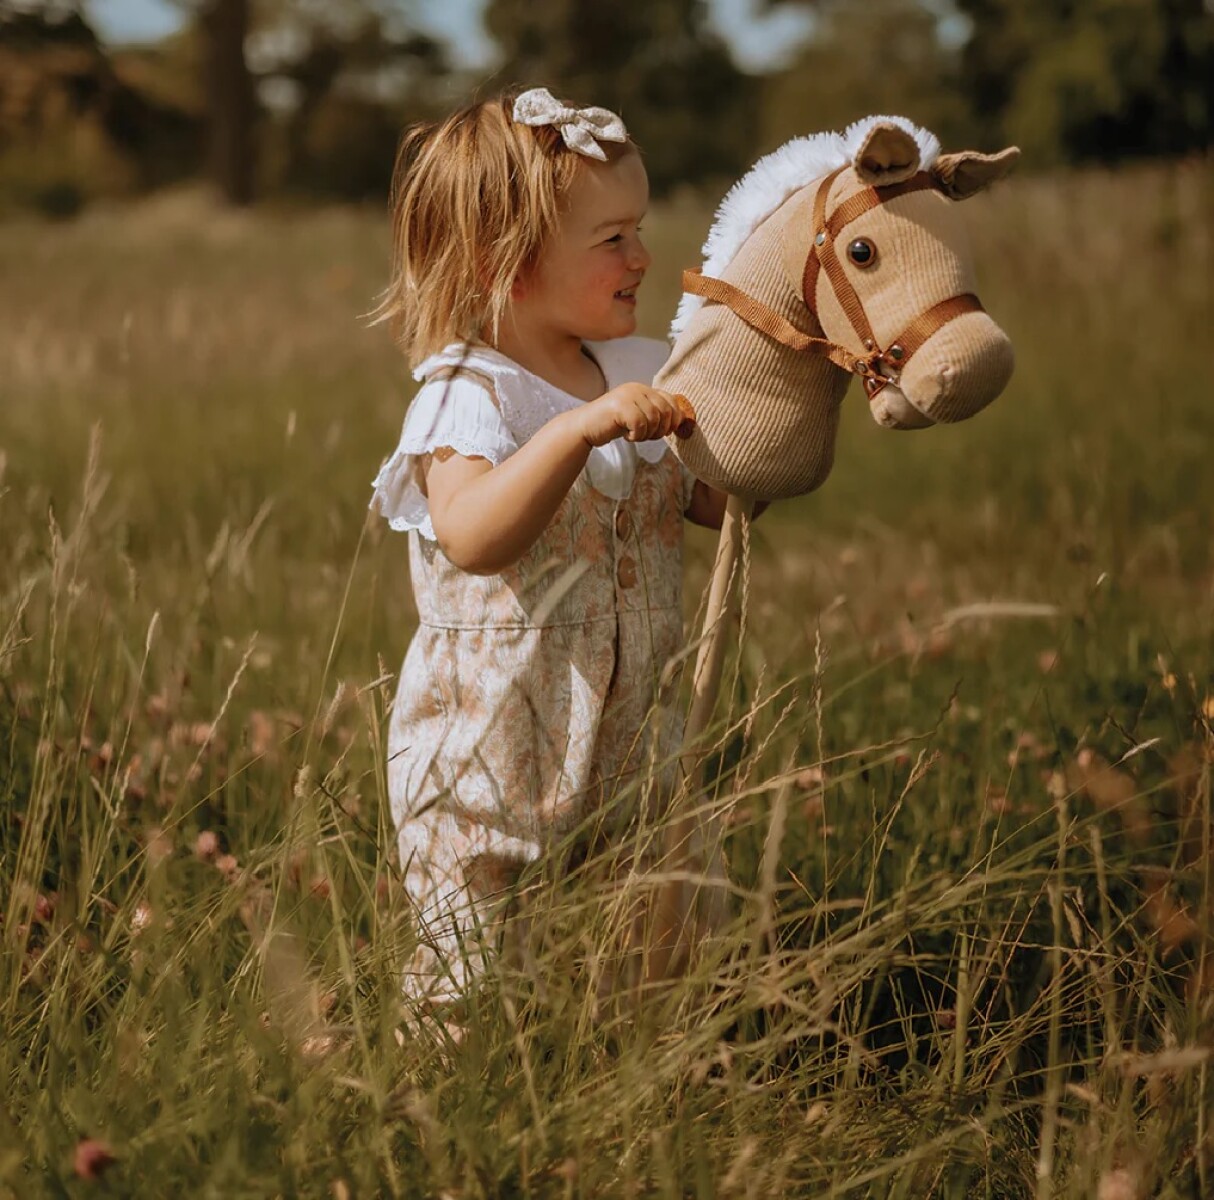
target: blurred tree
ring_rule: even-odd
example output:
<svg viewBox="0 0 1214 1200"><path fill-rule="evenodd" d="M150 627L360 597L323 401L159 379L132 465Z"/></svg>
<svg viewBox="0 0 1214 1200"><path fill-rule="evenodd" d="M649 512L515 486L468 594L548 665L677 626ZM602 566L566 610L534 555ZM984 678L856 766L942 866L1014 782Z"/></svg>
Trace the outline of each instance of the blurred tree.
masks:
<svg viewBox="0 0 1214 1200"><path fill-rule="evenodd" d="M1110 161L1130 155L1174 154L1210 147L1214 116L1214 9L1202 0L954 0L972 24L972 34L963 49L960 80L978 117L1040 162L1093 160Z"/></svg>
<svg viewBox="0 0 1214 1200"><path fill-rule="evenodd" d="M258 181L351 197L387 190L400 123L415 113L419 77L431 82L447 68L437 42L410 29L408 0L173 0L186 14L199 41L208 134L208 174L222 197L232 204L250 203Z"/></svg>
<svg viewBox="0 0 1214 1200"><path fill-rule="evenodd" d="M39 49L51 45L84 46L94 50L98 39L77 4L64 0L16 3L12 0L0 0L0 45L16 48Z"/></svg>
<svg viewBox="0 0 1214 1200"><path fill-rule="evenodd" d="M940 42L937 13L919 0L821 0L814 33L789 70L774 75L766 82L762 114L762 147L769 150L795 136L831 129L839 130L867 115L883 113L906 116L937 134L945 146L969 145L977 139L958 85L958 55Z"/></svg>
<svg viewBox="0 0 1214 1200"><path fill-rule="evenodd" d="M223 200L235 205L245 205L253 200L256 165L255 125L258 117L254 82L244 53L252 16L249 0L171 0L186 16L193 33L199 40L201 74L206 130L205 172Z"/></svg>
<svg viewBox="0 0 1214 1200"><path fill-rule="evenodd" d="M209 131L208 173L222 195L230 203L243 204L252 200L256 180L300 186L310 191L356 197L387 189L400 122L414 112L418 77L431 81L446 69L438 43L410 29L408 0L174 0L189 16L202 42L202 67Z"/></svg>
<svg viewBox="0 0 1214 1200"><path fill-rule="evenodd" d="M253 200L254 163L254 130L256 107L253 79L245 57L245 46L250 26L250 0L202 0L198 17L205 44L204 64L208 127L208 166L210 177L228 203L243 205Z"/></svg>
<svg viewBox="0 0 1214 1200"><path fill-rule="evenodd" d="M128 54L110 54L99 41L76 4L60 2L14 4L0 0L0 207L33 207L67 216L95 196L127 194L188 175L197 168L199 123L189 107L145 87Z"/></svg>
<svg viewBox="0 0 1214 1200"><path fill-rule="evenodd" d="M723 41L709 28L704 0L650 0L645 4L604 4L596 0L489 0L485 24L502 49L503 62L493 81L496 85L545 86L577 103L603 105L620 113L644 153L654 191L661 194L676 184L735 177L753 158L755 136L752 107L757 90L756 81L737 70Z"/></svg>
<svg viewBox="0 0 1214 1200"><path fill-rule="evenodd" d="M308 0L262 0L270 13L252 58L264 94L277 97L282 183L309 191L358 198L387 191L402 123L433 114L429 106L440 101L449 66L439 43L411 27L407 9L398 4L359 0L319 6Z"/></svg>

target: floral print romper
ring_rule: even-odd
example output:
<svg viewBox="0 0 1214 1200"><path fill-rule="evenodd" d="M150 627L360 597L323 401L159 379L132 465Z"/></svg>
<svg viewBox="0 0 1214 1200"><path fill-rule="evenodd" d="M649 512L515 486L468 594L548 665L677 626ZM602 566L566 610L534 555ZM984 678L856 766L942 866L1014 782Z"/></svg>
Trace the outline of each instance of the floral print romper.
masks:
<svg viewBox="0 0 1214 1200"><path fill-rule="evenodd" d="M416 376L433 381L439 374L483 389L500 415L499 427L423 428L412 405L399 447L377 477L374 504L399 529L409 529L410 570L420 624L405 657L389 726L388 781L406 886L418 909L421 935L406 991L433 999L454 996L465 981L462 962L475 927L486 922L484 902L506 891L526 866L608 804L649 763L672 771L683 728L670 676L682 646L682 525L694 481L663 442L611 443L615 453L636 461L631 487L617 498L592 485L594 462L579 476L544 533L518 563L496 576L474 576L453 566L434 539L419 486L419 458L442 444L498 462L559 412L581 403L486 346L454 346L421 364ZM628 381L648 382L666 357L666 344L632 337L589 347L611 388Z"/></svg>

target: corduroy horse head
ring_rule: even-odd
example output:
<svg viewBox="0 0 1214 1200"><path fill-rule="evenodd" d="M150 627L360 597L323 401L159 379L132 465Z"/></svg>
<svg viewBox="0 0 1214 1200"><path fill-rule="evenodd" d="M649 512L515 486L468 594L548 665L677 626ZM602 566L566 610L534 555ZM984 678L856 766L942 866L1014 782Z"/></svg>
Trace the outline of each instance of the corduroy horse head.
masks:
<svg viewBox="0 0 1214 1200"><path fill-rule="evenodd" d="M674 348L655 385L688 396L697 411L696 430L688 440L670 439L673 449L699 478L739 497L773 500L811 492L830 473L842 399L852 376L860 377L874 418L885 427L908 429L964 420L990 403L1009 382L1013 361L1011 343L978 302L970 254L953 206L1008 173L1020 153L1013 147L991 156L974 152L941 155L937 138L900 117L870 117L845 131L795 139L760 161L724 198L704 248L704 269L684 273L685 295L672 327Z"/></svg>
<svg viewBox="0 0 1214 1200"><path fill-rule="evenodd" d="M907 429L966 419L993 401L1012 375L1012 345L977 300L970 257L953 205L1007 174L1020 152L940 154L936 138L901 118L871 117L846 130L794 140L759 162L725 197L705 246L704 270L686 272L672 355L654 381L659 388L688 396L697 412L693 435L669 443L696 476L730 493L709 592L685 734L683 773L694 791L701 733L706 729L716 700L734 573L750 499L779 500L820 487L831 470L842 399L852 376L860 377L874 418L883 426ZM723 881L720 822L685 804L666 828L666 880L659 888L646 960L648 981L667 979L685 965L701 932L717 922ZM696 880L714 880L704 897Z"/></svg>

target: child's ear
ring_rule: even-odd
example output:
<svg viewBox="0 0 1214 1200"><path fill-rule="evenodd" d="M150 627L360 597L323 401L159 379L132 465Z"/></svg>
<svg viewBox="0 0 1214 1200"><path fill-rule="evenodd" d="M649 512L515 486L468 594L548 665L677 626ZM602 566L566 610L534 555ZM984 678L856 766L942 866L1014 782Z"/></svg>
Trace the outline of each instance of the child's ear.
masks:
<svg viewBox="0 0 1214 1200"><path fill-rule="evenodd" d="M530 289L531 268L525 262L518 270L510 285L509 296L512 301L518 301L525 298Z"/></svg>

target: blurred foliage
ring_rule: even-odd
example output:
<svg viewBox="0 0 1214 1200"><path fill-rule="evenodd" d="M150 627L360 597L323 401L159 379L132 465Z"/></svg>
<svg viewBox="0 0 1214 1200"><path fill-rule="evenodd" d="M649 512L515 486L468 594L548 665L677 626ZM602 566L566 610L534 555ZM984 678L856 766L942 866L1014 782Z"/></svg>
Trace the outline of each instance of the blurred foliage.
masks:
<svg viewBox="0 0 1214 1200"><path fill-rule="evenodd" d="M547 86L579 103L604 105L620 113L644 153L653 189L660 194L678 184L735 178L753 159L753 105L758 82L737 69L723 40L709 26L704 0L651 0L647 5L605 6L578 0L553 0L543 5L530 0L491 0L486 11L486 25L505 58L494 80L502 85Z"/></svg>
<svg viewBox="0 0 1214 1200"><path fill-rule="evenodd" d="M14 7L0 1L0 210L30 207L52 217L73 216L92 196L143 191L194 173L201 145L197 117L168 97L126 73L124 60L109 54L77 11L60 6L43 12Z"/></svg>
<svg viewBox="0 0 1214 1200"><path fill-rule="evenodd" d="M955 14L968 21L968 36L954 47L939 38L939 5L907 0L821 0L816 32L789 70L769 77L764 104L763 145L772 147L805 131L840 127L868 113L901 113L935 131L945 145L993 149L1011 142L1021 145L1028 162L1039 166L1179 154L1207 149L1214 124L1214 14L1202 0L954 0Z"/></svg>
<svg viewBox="0 0 1214 1200"><path fill-rule="evenodd" d="M499 56L488 72L456 68L444 45L418 27L416 0L251 0L251 32L244 51L258 92L253 131L259 192L361 200L386 193L401 128L504 86L542 84L575 101L619 110L645 154L655 194L686 185L718 193L763 153L797 135L843 126L870 113L901 113L938 133L945 147L992 149L1015 141L1030 167L1204 152L1214 124L1214 12L1204 0L788 0L814 14L812 33L782 68L759 77L742 72L710 20L708 0L653 0L645 5L605 6L583 0L488 0L483 16ZM132 194L203 173L208 116L207 35L202 0L180 0L183 30L153 46L109 47L100 43L74 0L0 1L0 212L23 206L69 216L95 196Z"/></svg>
<svg viewBox="0 0 1214 1200"><path fill-rule="evenodd" d="M1203 0L955 0L972 24L972 33L961 54L959 85L976 118L1001 129L1000 137L1020 143L1032 160L1042 164L1083 160L1116 161L1130 156L1169 155L1208 149L1214 124L1214 10Z"/></svg>
<svg viewBox="0 0 1214 1200"><path fill-rule="evenodd" d="M387 194L398 141L403 124L437 114L450 67L439 43L414 29L399 14L364 0L346 0L345 4L314 6L303 0L264 0L261 17L267 46L254 66L270 118L266 121L265 140L278 170L269 172L268 184L306 193L356 199ZM290 39L275 35L285 26L294 32Z"/></svg>
<svg viewBox="0 0 1214 1200"><path fill-rule="evenodd" d="M969 108L959 85L957 56L940 44L937 18L920 0L866 0L862 10L855 0L826 0L817 6L818 26L814 36L788 69L768 78L764 94L762 130L763 149L773 149L791 138L824 129L842 129L862 116L879 113L904 115L936 133L945 146L974 145L976 133Z"/></svg>

